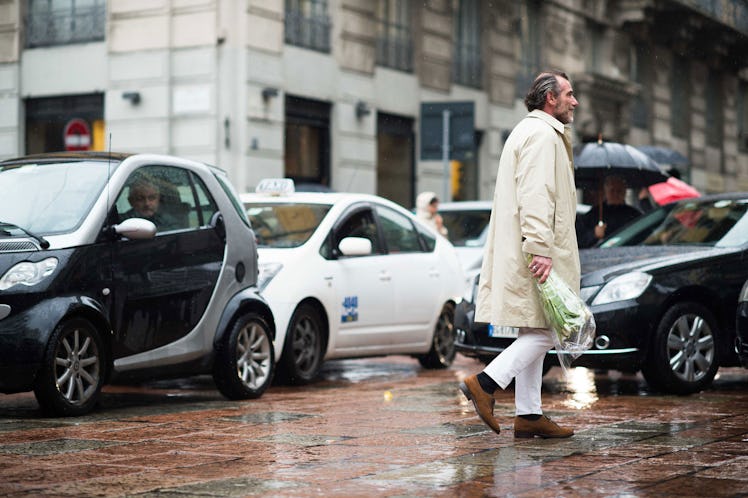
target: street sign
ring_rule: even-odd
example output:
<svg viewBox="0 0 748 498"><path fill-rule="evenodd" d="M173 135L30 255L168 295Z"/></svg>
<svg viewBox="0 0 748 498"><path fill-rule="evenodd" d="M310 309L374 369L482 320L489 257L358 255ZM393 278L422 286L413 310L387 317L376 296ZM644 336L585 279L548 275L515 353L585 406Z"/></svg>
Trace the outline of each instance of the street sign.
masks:
<svg viewBox="0 0 748 498"><path fill-rule="evenodd" d="M421 145L420 150L421 160L445 160L444 147L447 146L447 159L463 161L474 157L475 142L474 121L474 102L425 102L421 103L420 130ZM445 128L449 136L445 137Z"/></svg>
<svg viewBox="0 0 748 498"><path fill-rule="evenodd" d="M65 150L70 151L85 151L90 149L91 143L91 134L89 126L85 120L78 118L72 119L65 125L63 135Z"/></svg>

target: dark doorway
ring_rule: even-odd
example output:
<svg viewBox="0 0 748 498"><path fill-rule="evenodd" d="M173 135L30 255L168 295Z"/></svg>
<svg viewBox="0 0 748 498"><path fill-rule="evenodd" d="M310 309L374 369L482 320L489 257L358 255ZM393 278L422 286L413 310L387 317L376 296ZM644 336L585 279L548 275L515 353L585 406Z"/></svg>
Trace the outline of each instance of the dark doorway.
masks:
<svg viewBox="0 0 748 498"><path fill-rule="evenodd" d="M284 152L285 156L285 176L292 179L297 183L317 184L330 186L330 111L331 107L329 103L286 95L285 102L286 116Z"/></svg>
<svg viewBox="0 0 748 498"><path fill-rule="evenodd" d="M91 133L90 150L103 150L104 120L104 94L89 94L56 97L32 98L25 100L26 125L25 138L25 153L29 154L60 151L66 150L64 134L66 125L74 119L80 119L86 122Z"/></svg>
<svg viewBox="0 0 748 498"><path fill-rule="evenodd" d="M377 195L387 198L409 209L413 207L415 202L414 131L414 120L411 118L378 112L377 120Z"/></svg>

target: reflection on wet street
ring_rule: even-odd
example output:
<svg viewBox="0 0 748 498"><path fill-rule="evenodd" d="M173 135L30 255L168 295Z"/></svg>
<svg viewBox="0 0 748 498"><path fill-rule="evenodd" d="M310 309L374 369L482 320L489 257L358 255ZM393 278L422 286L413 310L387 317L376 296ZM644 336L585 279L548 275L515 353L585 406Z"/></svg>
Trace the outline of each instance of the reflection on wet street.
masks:
<svg viewBox="0 0 748 498"><path fill-rule="evenodd" d="M449 370L425 371L413 358L395 357L327 362L319 381L304 387L273 386L258 400L234 402L223 399L209 377L106 387L102 405L91 415L74 419L44 418L31 394L0 395L0 496L141 496L146 497L239 496L748 496L748 370L723 368L710 390L692 396L666 396L650 391L639 375L572 368L566 378L555 368L544 378L544 408L549 417L575 429L577 435L567 440L513 439L513 391L496 393L496 413L503 426L499 436L484 426L457 388L460 379L481 369L481 364L460 356Z"/></svg>

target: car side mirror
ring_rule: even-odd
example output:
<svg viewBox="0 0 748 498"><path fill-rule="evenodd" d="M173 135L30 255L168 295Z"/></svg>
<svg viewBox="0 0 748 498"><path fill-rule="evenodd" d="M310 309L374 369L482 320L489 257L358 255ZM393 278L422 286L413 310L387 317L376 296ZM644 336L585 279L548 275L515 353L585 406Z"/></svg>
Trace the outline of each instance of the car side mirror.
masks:
<svg viewBox="0 0 748 498"><path fill-rule="evenodd" d="M154 237L157 231L156 225L152 222L141 218L131 218L125 220L120 223L113 226L112 228L116 234L134 240L150 239Z"/></svg>
<svg viewBox="0 0 748 498"><path fill-rule="evenodd" d="M340 242L338 246L340 253L344 256L363 256L372 254L372 245L370 239L359 237L345 237Z"/></svg>

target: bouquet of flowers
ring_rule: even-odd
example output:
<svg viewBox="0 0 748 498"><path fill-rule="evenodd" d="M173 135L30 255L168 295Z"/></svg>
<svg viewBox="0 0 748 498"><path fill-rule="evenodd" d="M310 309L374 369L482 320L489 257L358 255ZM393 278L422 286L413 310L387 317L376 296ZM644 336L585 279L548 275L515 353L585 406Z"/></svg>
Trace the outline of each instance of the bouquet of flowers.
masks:
<svg viewBox="0 0 748 498"><path fill-rule="evenodd" d="M535 280L539 293L545 316L553 333L553 337L559 362L565 373L572 362L591 347L595 336L596 324L592 313L583 300L569 288L569 287L552 269L548 277L542 284Z"/></svg>

